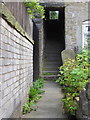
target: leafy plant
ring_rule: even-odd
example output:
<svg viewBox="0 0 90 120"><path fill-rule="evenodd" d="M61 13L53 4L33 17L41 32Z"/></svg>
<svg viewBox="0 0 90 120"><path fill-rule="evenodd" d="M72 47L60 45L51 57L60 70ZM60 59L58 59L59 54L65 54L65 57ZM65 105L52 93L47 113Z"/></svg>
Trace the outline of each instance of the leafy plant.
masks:
<svg viewBox="0 0 90 120"><path fill-rule="evenodd" d="M68 97L67 97L64 99L61 100L65 103L65 108L68 113L72 115L75 115L75 111L78 109L78 105L75 99L74 101L72 96Z"/></svg>
<svg viewBox="0 0 90 120"><path fill-rule="evenodd" d="M23 114L27 113L33 110L36 110L37 106L36 107L36 103L42 96L40 95L46 91L42 90L42 89L44 86L44 80L45 79L41 78L39 79L33 83L33 87L30 88L29 94L29 98L28 98L26 103L24 104L23 109Z"/></svg>
<svg viewBox="0 0 90 120"><path fill-rule="evenodd" d="M35 18L35 16L37 13L40 17L41 18L43 19L45 17L44 14L45 11L43 6L41 6L39 2L37 1L39 0L25 0L25 6L27 7L28 13L32 16L30 17Z"/></svg>
<svg viewBox="0 0 90 120"><path fill-rule="evenodd" d="M50 18L51 20L55 20L58 19L58 11L50 11Z"/></svg>
<svg viewBox="0 0 90 120"><path fill-rule="evenodd" d="M27 102L24 104L23 109L23 114L29 113L30 111L35 110L36 110L37 106L36 108L36 104L34 100L31 100L27 99Z"/></svg>
<svg viewBox="0 0 90 120"><path fill-rule="evenodd" d="M34 88L39 89L39 88L43 88L44 84L44 79L43 78L39 78L36 82L32 83L34 84Z"/></svg>
<svg viewBox="0 0 90 120"><path fill-rule="evenodd" d="M86 83L90 81L90 75L89 68L90 64L88 60L88 50L85 50L85 49L81 51L82 52L76 55L76 59L74 60L68 59L68 61L64 61L66 62L59 68L59 72L58 76L59 76L58 80L55 81L57 82L61 85L62 85L63 90L64 90L66 95L64 99L63 100L65 104L66 111L70 113L71 115L75 115L76 110L78 109L78 105L76 99L76 97L79 97L79 93L84 87L85 89Z"/></svg>

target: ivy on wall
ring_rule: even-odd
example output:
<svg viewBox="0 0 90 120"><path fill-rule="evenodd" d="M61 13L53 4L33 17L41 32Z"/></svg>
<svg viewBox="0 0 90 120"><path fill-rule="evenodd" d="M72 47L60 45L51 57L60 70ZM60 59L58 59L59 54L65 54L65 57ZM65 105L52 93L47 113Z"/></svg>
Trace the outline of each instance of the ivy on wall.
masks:
<svg viewBox="0 0 90 120"><path fill-rule="evenodd" d="M38 0L25 0L25 5L28 11L28 14L32 15L31 16L31 18L35 18L36 14L40 16L41 20L42 19L45 17L44 14L45 11L43 6L41 6Z"/></svg>

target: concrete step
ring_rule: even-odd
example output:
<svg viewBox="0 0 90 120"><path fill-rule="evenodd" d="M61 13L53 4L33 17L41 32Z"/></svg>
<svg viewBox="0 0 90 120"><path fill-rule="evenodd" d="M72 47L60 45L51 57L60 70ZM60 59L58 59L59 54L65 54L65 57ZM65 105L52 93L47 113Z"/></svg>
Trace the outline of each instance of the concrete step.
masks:
<svg viewBox="0 0 90 120"><path fill-rule="evenodd" d="M46 56L51 57L61 57L60 53L46 53L44 57L48 57Z"/></svg>
<svg viewBox="0 0 90 120"><path fill-rule="evenodd" d="M58 61L57 59L55 63L53 59L53 61L49 60L48 60L44 61L43 67L44 66L48 66L48 65L52 66L51 65L60 67L59 66L61 65L60 60Z"/></svg>
<svg viewBox="0 0 90 120"><path fill-rule="evenodd" d="M43 74L45 75L45 73L50 73L52 75L58 75L59 71L58 70L54 71L47 70L43 70Z"/></svg>
<svg viewBox="0 0 90 120"><path fill-rule="evenodd" d="M47 54L43 57L48 57L46 56L51 57L60 57L60 54L56 53L58 54L54 53L49 53Z"/></svg>
<svg viewBox="0 0 90 120"><path fill-rule="evenodd" d="M45 68L49 69L47 68L54 69L58 69L59 66L57 65L48 65L48 64L45 66L43 67Z"/></svg>
<svg viewBox="0 0 90 120"><path fill-rule="evenodd" d="M58 78L58 76L56 75L43 75L42 77L46 80L57 80Z"/></svg>
<svg viewBox="0 0 90 120"><path fill-rule="evenodd" d="M47 53L48 51L56 51L56 52L59 51L60 52L61 49L60 48L54 47L53 48L48 48L46 50ZM56 50L58 50L56 51Z"/></svg>
<svg viewBox="0 0 90 120"><path fill-rule="evenodd" d="M43 71L49 71L53 72L54 71L58 71L60 69L56 68L44 68Z"/></svg>
<svg viewBox="0 0 90 120"><path fill-rule="evenodd" d="M45 58L45 61L49 62L47 61L55 62L53 61L60 62L60 58L56 58L55 57L51 58Z"/></svg>
<svg viewBox="0 0 90 120"><path fill-rule="evenodd" d="M43 71L49 72L48 71L53 74L56 75L58 74L59 69L58 69L61 65L62 64L61 55L60 56L61 49L62 47L60 46L62 46L60 42L57 41L59 40L57 40L53 38L54 39L48 40L46 41L45 52L44 56L45 54L44 58Z"/></svg>
<svg viewBox="0 0 90 120"><path fill-rule="evenodd" d="M60 63L56 62L50 62L52 61L48 62L44 62L44 66L50 65L55 66L60 66Z"/></svg>
<svg viewBox="0 0 90 120"><path fill-rule="evenodd" d="M46 57L45 56L44 61L52 60L54 63L55 62L58 61L59 62L61 58L59 57L52 57L48 56L50 57ZM57 60L55 61L54 61L53 60Z"/></svg>
<svg viewBox="0 0 90 120"><path fill-rule="evenodd" d="M53 49L51 50L47 50L45 51L47 55L48 54L55 54L60 53L60 50L57 50L57 51Z"/></svg>

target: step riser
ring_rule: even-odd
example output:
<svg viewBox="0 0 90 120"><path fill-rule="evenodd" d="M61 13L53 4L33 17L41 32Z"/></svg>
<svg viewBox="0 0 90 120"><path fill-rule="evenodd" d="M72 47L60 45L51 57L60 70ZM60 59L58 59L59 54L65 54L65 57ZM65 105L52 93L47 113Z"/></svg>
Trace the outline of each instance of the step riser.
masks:
<svg viewBox="0 0 90 120"><path fill-rule="evenodd" d="M60 66L62 64L58 63L61 61L56 61L56 63L53 61L52 61L48 60L50 61L45 61L43 65L46 66L51 65L56 66Z"/></svg>
<svg viewBox="0 0 90 120"><path fill-rule="evenodd" d="M57 68L61 66L59 65L52 65L46 64L48 65L43 66L43 68Z"/></svg>
<svg viewBox="0 0 90 120"><path fill-rule="evenodd" d="M56 64L44 64L43 68L57 68L61 66L62 65L56 65L58 64L54 65Z"/></svg>
<svg viewBox="0 0 90 120"><path fill-rule="evenodd" d="M56 77L50 77L44 76L46 77L42 77L46 80L57 80L58 79L57 75Z"/></svg>
<svg viewBox="0 0 90 120"><path fill-rule="evenodd" d="M56 74L58 74L59 68L62 64L62 61L60 53L62 51L62 47L63 48L61 43L57 41L59 40L55 39L57 40L53 39L54 40L50 39L52 40L47 40L46 43L45 49L44 54L45 52L44 57L44 62L43 67L43 71L46 71L48 73L49 70L49 73Z"/></svg>
<svg viewBox="0 0 90 120"><path fill-rule="evenodd" d="M51 73L53 75L54 74L58 74L60 72L58 71L43 71L43 75L45 73Z"/></svg>

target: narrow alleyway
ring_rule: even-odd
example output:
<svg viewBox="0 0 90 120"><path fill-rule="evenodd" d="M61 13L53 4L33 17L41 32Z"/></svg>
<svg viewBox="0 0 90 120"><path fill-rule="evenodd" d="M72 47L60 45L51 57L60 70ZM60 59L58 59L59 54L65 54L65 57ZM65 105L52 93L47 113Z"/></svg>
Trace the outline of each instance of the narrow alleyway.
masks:
<svg viewBox="0 0 90 120"><path fill-rule="evenodd" d="M38 105L38 109L36 111L32 111L32 112L22 116L24 117L22 118L66 118L65 120L67 120L67 119L66 115L64 114L63 105L62 101L61 100L63 96L63 92L62 94L60 86L56 83L54 83L56 82L52 80L49 80L45 81L45 86L44 88L45 92L42 98L41 98L37 104Z"/></svg>

